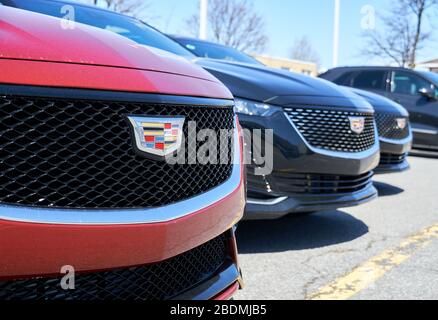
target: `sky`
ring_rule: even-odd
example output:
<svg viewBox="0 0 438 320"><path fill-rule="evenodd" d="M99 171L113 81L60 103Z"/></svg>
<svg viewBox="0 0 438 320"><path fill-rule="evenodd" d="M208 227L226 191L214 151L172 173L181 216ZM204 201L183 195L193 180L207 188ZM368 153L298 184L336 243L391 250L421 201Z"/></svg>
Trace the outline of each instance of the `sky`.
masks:
<svg viewBox="0 0 438 320"><path fill-rule="evenodd" d="M333 53L333 24L334 0L252 0L256 11L266 20L265 32L269 39L268 46L263 54L279 57L288 58L292 46L295 40L304 36L308 37L321 59L321 69L332 67ZM364 64L364 57L359 54L364 45L362 34L362 23L364 16L360 11L366 6L371 6L375 9L376 15L383 14L390 8L391 0L341 0L340 39L340 48L339 65L351 65ZM187 35L184 21L194 13L198 12L198 0L148 0L151 4L144 16L153 16L148 22L165 33ZM419 57L420 61L438 57L438 48L437 41L431 41ZM376 60L371 62L368 58L367 64L382 62ZM379 21L377 17L376 28L379 28ZM426 29L430 29L430 25L426 25ZM438 25L438 16L436 16L437 23Z"/></svg>

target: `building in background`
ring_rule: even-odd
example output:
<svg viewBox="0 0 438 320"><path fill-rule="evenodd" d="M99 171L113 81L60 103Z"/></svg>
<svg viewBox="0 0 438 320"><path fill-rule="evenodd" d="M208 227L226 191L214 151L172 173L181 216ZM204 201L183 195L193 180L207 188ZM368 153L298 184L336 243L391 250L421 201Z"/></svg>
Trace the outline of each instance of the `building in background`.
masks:
<svg viewBox="0 0 438 320"><path fill-rule="evenodd" d="M432 72L438 73L438 58L432 60L423 62L418 65L418 67L425 68Z"/></svg>
<svg viewBox="0 0 438 320"><path fill-rule="evenodd" d="M305 61L295 60L282 58L278 58L262 55L253 55L256 59L267 66L304 74L312 76L318 76L318 66L316 63Z"/></svg>

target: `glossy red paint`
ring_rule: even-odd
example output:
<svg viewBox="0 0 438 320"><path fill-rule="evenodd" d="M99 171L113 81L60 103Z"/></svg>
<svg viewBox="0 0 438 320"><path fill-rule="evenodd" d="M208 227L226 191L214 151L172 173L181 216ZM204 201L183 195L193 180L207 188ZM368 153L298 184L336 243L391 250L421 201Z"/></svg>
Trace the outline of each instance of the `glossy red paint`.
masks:
<svg viewBox="0 0 438 320"><path fill-rule="evenodd" d="M62 20L44 15L3 6L0 9L0 36L1 58L7 58L42 61L51 61L95 65L114 66L128 68L166 72L192 76L215 81L217 80L197 66L188 64L184 59L174 56L170 60L171 54L158 55L157 51L152 51L126 38L110 32L78 23L74 24L73 29L63 27Z"/></svg>
<svg viewBox="0 0 438 320"><path fill-rule="evenodd" d="M140 70L84 65L79 65L58 63L40 62L17 60L0 59L0 83L9 84L72 88L106 90L130 92L155 93L165 94L220 98L226 98L230 99L229 91L221 84L209 81L171 74Z"/></svg>
<svg viewBox="0 0 438 320"><path fill-rule="evenodd" d="M160 93L221 98L232 98L231 94L217 79L201 68L179 57L142 46L122 36L96 28L76 23L74 29L63 29L60 19L8 7L0 6L0 77L0 83L65 87Z"/></svg>

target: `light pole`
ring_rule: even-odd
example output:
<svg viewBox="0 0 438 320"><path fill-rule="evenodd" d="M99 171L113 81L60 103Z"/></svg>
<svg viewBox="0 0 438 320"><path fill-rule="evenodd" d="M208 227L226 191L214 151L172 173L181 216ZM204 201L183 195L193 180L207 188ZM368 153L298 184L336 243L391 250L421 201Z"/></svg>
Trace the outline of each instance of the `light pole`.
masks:
<svg viewBox="0 0 438 320"><path fill-rule="evenodd" d="M340 0L335 0L334 19L334 28L333 49L333 67L337 67L339 62L339 44L340 14Z"/></svg>
<svg viewBox="0 0 438 320"><path fill-rule="evenodd" d="M207 40L207 34L208 14L208 0L201 0L200 3L200 17L199 34L199 38L203 40Z"/></svg>

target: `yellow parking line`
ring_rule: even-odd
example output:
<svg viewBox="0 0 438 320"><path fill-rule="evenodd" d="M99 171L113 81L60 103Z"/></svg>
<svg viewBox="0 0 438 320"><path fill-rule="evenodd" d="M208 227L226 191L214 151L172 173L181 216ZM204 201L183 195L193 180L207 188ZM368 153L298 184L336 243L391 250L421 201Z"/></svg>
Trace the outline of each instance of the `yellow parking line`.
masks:
<svg viewBox="0 0 438 320"><path fill-rule="evenodd" d="M313 300L344 300L349 299L375 282L385 274L411 257L414 253L428 245L432 240L438 238L438 223L404 240L397 248L384 251L384 252L360 265L347 275L322 288L307 298Z"/></svg>

